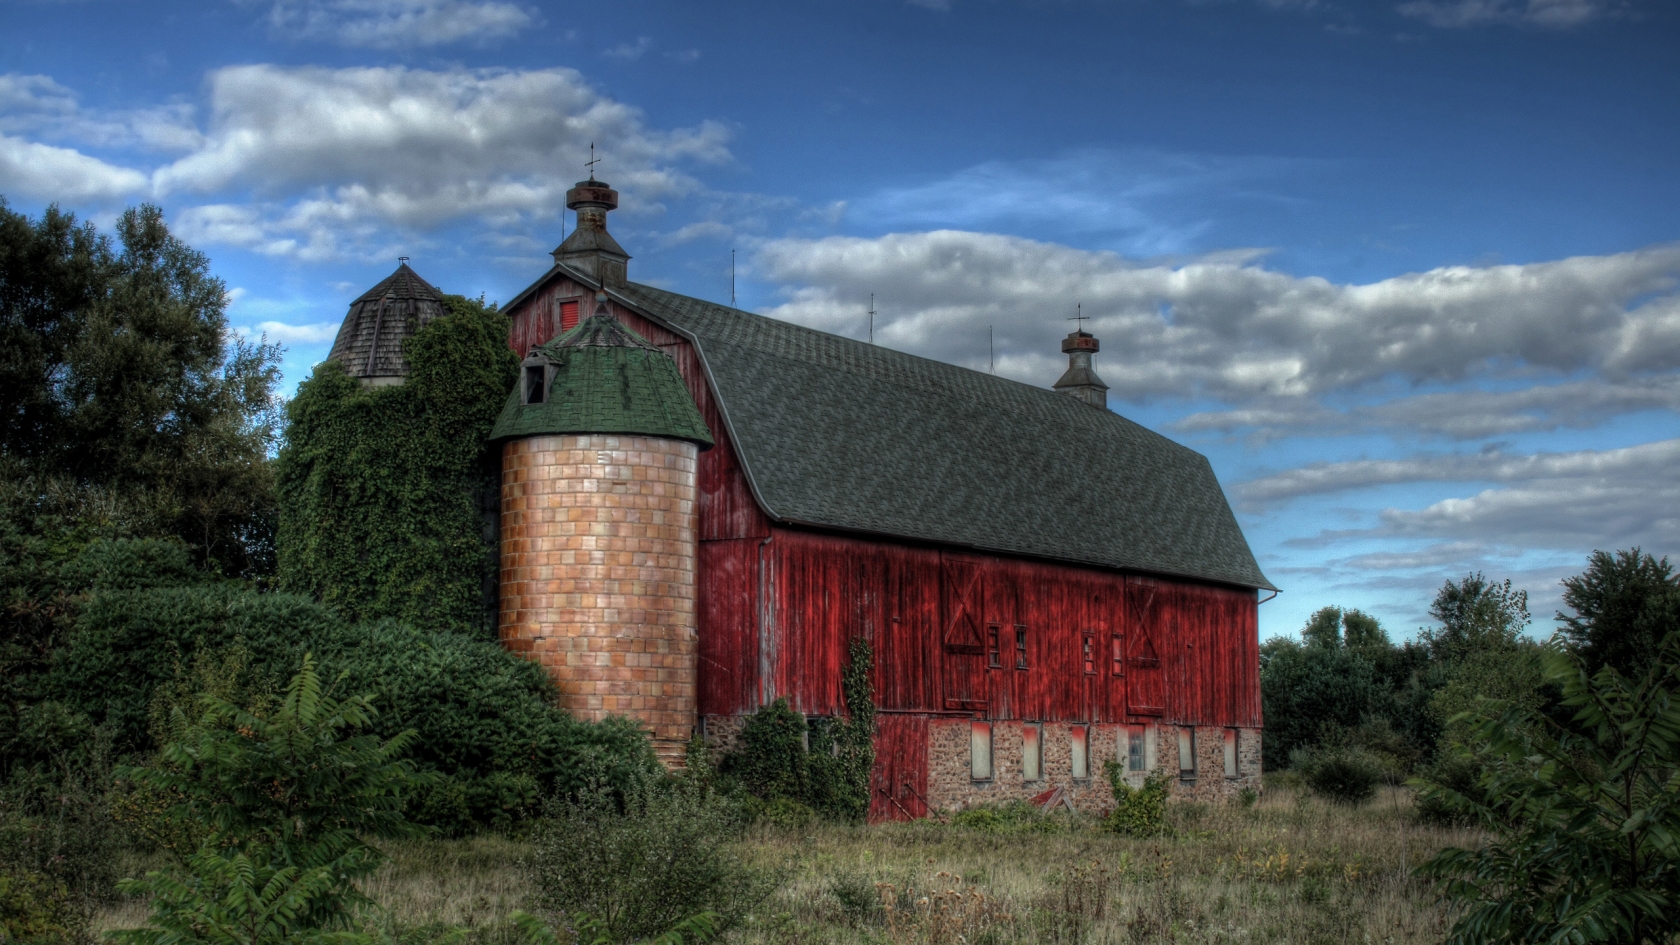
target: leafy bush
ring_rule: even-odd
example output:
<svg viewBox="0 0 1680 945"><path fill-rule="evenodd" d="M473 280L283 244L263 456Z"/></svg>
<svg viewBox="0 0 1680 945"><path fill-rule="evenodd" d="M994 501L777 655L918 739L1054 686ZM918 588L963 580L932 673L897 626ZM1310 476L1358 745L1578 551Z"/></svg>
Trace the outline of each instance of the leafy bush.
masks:
<svg viewBox="0 0 1680 945"><path fill-rule="evenodd" d="M1429 785L1445 790L1422 790L1415 795L1414 804L1419 817L1423 822L1444 827L1469 826L1476 820L1462 805L1450 804L1444 799L1449 793L1469 797L1480 797L1483 770L1469 752L1451 752L1421 770L1412 784Z"/></svg>
<svg viewBox="0 0 1680 945"><path fill-rule="evenodd" d="M1262 646L1261 684L1264 719L1263 754L1270 764L1289 758L1294 751L1315 744L1325 723L1351 729L1386 707L1389 697L1377 680L1372 663L1359 653L1345 648L1325 646L1303 646L1287 639L1272 639Z"/></svg>
<svg viewBox="0 0 1680 945"><path fill-rule="evenodd" d="M725 760L725 771L737 779L749 793L766 801L781 799L799 799L806 796L809 780L806 749L807 723L802 715L792 710L785 698L780 698L759 709L748 718L740 734L739 749Z"/></svg>
<svg viewBox="0 0 1680 945"><path fill-rule="evenodd" d="M603 784L572 798L556 796L534 837L533 880L543 906L567 917L597 919L610 942L623 942L659 934L684 920L707 912L717 916L717 932L727 931L767 897L775 886L772 878L746 865L730 848L743 826L739 807L693 779L639 780L621 801Z"/></svg>
<svg viewBox="0 0 1680 945"><path fill-rule="evenodd" d="M213 696L205 697L203 714L161 750L151 767L122 769L118 774L174 801L166 813L170 819L208 829L184 868L152 872L121 884L124 893L151 897L151 916L144 928L116 933L117 940L137 945L266 945L323 939L322 932L352 928L355 910L366 902L354 884L379 868L385 857L366 839L411 836L420 831L401 817L407 795L422 778L401 755L415 738L411 732L386 740L361 732L376 713L365 695L338 700L324 690L311 658L306 657L271 716L259 716Z"/></svg>
<svg viewBox="0 0 1680 945"><path fill-rule="evenodd" d="M43 943L66 942L75 938L86 924L74 906L72 897L65 885L37 872L0 868L0 941L11 943Z"/></svg>
<svg viewBox="0 0 1680 945"><path fill-rule="evenodd" d="M1493 839L1475 850L1448 848L1419 869L1463 909L1447 941L1453 943L1565 941L1668 942L1680 931L1680 809L1674 788L1680 775L1680 628L1670 627L1642 679L1634 684L1609 665L1592 674L1577 655L1554 642L1543 655L1546 678L1560 687L1563 707L1574 710L1570 725L1552 725L1534 708L1489 700L1477 707L1473 735L1459 752L1480 767L1479 791L1463 792L1441 783L1423 785L1429 802L1480 825Z"/></svg>
<svg viewBox="0 0 1680 945"><path fill-rule="evenodd" d="M1070 829L1072 817L1063 812L1046 812L1025 800L1014 800L1001 803L968 808L952 815L951 822L953 826L991 833L1061 833Z"/></svg>
<svg viewBox="0 0 1680 945"><path fill-rule="evenodd" d="M1104 772L1110 782L1116 805L1104 821L1105 829L1119 834L1136 837L1161 835L1167 832L1166 805L1170 790L1171 776L1165 769L1158 769L1149 773L1140 787L1134 788L1126 781L1124 770L1115 760L1104 762Z"/></svg>
<svg viewBox="0 0 1680 945"><path fill-rule="evenodd" d="M1347 747L1326 747L1309 752L1298 752L1294 766L1301 771L1306 784L1313 793L1335 803L1357 806L1373 798L1384 775L1382 764L1362 749Z"/></svg>

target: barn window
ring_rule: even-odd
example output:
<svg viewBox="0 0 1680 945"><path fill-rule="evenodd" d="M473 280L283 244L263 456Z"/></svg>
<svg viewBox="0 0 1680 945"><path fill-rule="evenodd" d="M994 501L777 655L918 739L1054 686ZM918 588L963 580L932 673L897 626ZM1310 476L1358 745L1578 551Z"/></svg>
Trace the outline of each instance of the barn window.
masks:
<svg viewBox="0 0 1680 945"><path fill-rule="evenodd" d="M1025 671L1028 667L1027 646L1027 628L1023 625L1015 625L1016 656L1016 669Z"/></svg>
<svg viewBox="0 0 1680 945"><path fill-rule="evenodd" d="M988 625L988 668L1001 668L1000 637L1000 628L997 624Z"/></svg>
<svg viewBox="0 0 1680 945"><path fill-rule="evenodd" d="M1196 744L1195 729L1187 727L1180 727L1178 731L1178 746L1180 777L1184 780L1195 780L1197 776L1196 755Z"/></svg>
<svg viewBox="0 0 1680 945"><path fill-rule="evenodd" d="M1082 652L1085 674L1095 674L1095 638L1093 633L1084 633L1082 641Z"/></svg>
<svg viewBox="0 0 1680 945"><path fill-rule="evenodd" d="M992 726L990 722L971 722L971 778L976 781L989 781L993 778L992 733Z"/></svg>
<svg viewBox="0 0 1680 945"><path fill-rule="evenodd" d="M547 369L545 364L526 364L524 371L525 377L525 404L539 404L544 403L546 394L545 383Z"/></svg>
<svg viewBox="0 0 1680 945"><path fill-rule="evenodd" d="M1070 728L1071 745L1070 749L1071 777L1076 780L1088 779L1090 775L1089 765L1088 742L1089 727L1084 725L1075 725Z"/></svg>
<svg viewBox="0 0 1680 945"><path fill-rule="evenodd" d="M570 299L558 301L560 332L568 331L579 323L579 299Z"/></svg>
<svg viewBox="0 0 1680 945"><path fill-rule="evenodd" d="M1140 773L1145 772L1148 768L1146 761L1146 730L1141 726L1131 726L1126 729L1127 747L1127 772Z"/></svg>
<svg viewBox="0 0 1680 945"><path fill-rule="evenodd" d="M1125 676L1124 667L1124 654L1123 635L1116 633L1111 635L1111 651L1110 656L1111 664L1111 675L1117 677Z"/></svg>
<svg viewBox="0 0 1680 945"><path fill-rule="evenodd" d="M1224 733L1224 760L1225 776L1230 779L1239 777L1238 754L1238 733L1236 729L1226 729Z"/></svg>
<svg viewBox="0 0 1680 945"><path fill-rule="evenodd" d="M1030 782L1042 780L1043 776L1042 757L1042 723L1025 723L1022 728L1022 776L1024 781Z"/></svg>

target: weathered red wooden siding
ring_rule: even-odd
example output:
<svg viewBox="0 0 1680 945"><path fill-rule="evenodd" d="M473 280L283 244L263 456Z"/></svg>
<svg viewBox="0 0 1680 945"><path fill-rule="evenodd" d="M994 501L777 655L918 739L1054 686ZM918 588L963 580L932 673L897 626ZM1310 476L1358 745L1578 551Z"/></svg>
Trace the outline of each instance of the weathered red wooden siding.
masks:
<svg viewBox="0 0 1680 945"><path fill-rule="evenodd" d="M811 715L844 712L837 683L848 639L861 634L875 646L877 704L893 712L968 713L995 719L1114 722L1156 717L1207 725L1251 726L1259 723L1255 597L1253 591L1162 579L1140 578L1086 568L913 546L774 526L768 546L774 605L770 612L777 644L771 658L772 696L787 696L794 707ZM1123 675L1114 675L1110 647L1117 633L1128 655ZM1025 632L1027 669L1017 669L1016 630ZM999 666L992 666L990 632L999 630ZM1083 645L1088 634L1093 646L1092 672L1086 672ZM1129 701L1128 684L1140 689Z"/></svg>
<svg viewBox="0 0 1680 945"><path fill-rule="evenodd" d="M929 741L928 720L925 716L887 714L880 716L875 742L876 758L871 780L871 795L868 818L871 823L893 820L914 820L927 816L927 758Z"/></svg>

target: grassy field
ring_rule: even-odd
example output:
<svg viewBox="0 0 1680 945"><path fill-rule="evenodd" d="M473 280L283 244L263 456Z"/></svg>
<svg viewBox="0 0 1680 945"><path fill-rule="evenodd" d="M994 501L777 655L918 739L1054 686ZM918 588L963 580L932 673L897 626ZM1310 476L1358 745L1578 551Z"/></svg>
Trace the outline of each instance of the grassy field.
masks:
<svg viewBox="0 0 1680 945"><path fill-rule="evenodd" d="M1148 841L1101 833L1092 820L1054 817L1019 828L992 832L931 822L860 827L817 824L801 830L755 827L743 846L743 855L785 877L779 890L734 940L765 943L890 943L894 945L1001 943L1420 943L1440 940L1451 917L1407 871L1443 846L1475 844L1471 833L1422 827L1410 813L1410 800L1392 789L1361 809L1335 807L1274 783L1255 805L1177 805L1172 810L1174 836ZM391 930L407 942L424 942L445 925L466 926L470 942L512 942L506 916L533 903L522 865L530 848L516 839L483 838L391 844L392 861L365 888L388 912ZM106 928L137 925L144 914L135 906L106 914Z"/></svg>

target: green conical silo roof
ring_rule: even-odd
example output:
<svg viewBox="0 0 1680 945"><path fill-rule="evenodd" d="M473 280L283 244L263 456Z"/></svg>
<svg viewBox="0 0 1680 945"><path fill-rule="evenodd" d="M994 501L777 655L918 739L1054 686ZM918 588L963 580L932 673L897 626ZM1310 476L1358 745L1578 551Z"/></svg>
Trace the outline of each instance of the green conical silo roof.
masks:
<svg viewBox="0 0 1680 945"><path fill-rule="evenodd" d="M692 441L704 449L713 445L712 436L670 356L605 312L601 305L596 314L536 351L554 365L554 375L543 403L522 404L523 376L509 397L491 432L492 440L559 434L615 434L655 436Z"/></svg>

